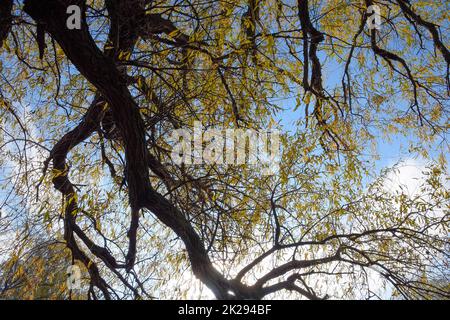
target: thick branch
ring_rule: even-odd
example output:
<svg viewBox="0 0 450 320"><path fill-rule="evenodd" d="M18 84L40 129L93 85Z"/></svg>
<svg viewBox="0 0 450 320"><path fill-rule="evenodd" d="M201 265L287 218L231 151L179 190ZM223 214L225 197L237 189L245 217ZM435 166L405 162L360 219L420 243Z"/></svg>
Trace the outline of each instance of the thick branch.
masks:
<svg viewBox="0 0 450 320"><path fill-rule="evenodd" d="M128 184L130 203L133 213L131 226L133 226L137 218L138 210L145 207L152 211L161 221L173 230L184 242L188 251L194 274L199 278L220 298L230 298L229 290L234 291L235 296L239 296L240 292L231 286L229 282L213 267L201 240L187 219L170 203L153 189L150 184L144 125L137 106L128 90L125 79L121 76L112 59L104 55L98 48L90 35L85 20L81 30L68 30L65 26L65 8L64 3L68 5L69 1L47 0L49 1L26 0L24 10L37 22L46 24L46 29L62 48L67 56L82 74L96 87L109 103L124 142L126 159L126 175ZM82 1L78 1L78 5L83 5Z"/></svg>
<svg viewBox="0 0 450 320"><path fill-rule="evenodd" d="M7 37L10 31L12 22L12 14L13 0L2 0L0 3L0 49L3 45L3 42Z"/></svg>

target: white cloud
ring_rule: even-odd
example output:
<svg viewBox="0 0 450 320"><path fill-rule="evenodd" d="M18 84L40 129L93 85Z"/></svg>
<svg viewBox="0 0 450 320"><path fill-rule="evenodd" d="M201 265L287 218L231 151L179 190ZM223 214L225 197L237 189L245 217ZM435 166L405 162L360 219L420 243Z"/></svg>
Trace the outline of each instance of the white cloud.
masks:
<svg viewBox="0 0 450 320"><path fill-rule="evenodd" d="M385 190L392 192L401 192L405 193L410 196L417 195L420 190L420 185L425 181L425 176L423 173L426 169L426 165L425 161L421 160L412 159L408 159L403 161L396 165L394 170L390 171L385 180Z"/></svg>

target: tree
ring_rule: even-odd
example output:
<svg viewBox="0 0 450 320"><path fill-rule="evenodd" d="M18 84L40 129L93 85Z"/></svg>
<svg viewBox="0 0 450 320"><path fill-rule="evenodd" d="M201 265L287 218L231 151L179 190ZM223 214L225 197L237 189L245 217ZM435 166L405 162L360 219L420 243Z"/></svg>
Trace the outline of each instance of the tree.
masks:
<svg viewBox="0 0 450 320"><path fill-rule="evenodd" d="M62 243L50 243L41 239L37 239L34 246L29 250L21 248L5 261L1 266L3 273L0 278L0 297L3 299L58 299L77 298L67 287L66 277L65 272L70 264L67 251Z"/></svg>
<svg viewBox="0 0 450 320"><path fill-rule="evenodd" d="M288 297L315 299L359 297L364 298L381 297L371 286L371 281L385 284L404 298L448 298L448 202L450 194L445 181L450 82L449 78L448 15L443 1L373 0L297 0L180 1L114 0L5 0L0 4L1 77L0 81L2 172L2 208L8 219L44 230L51 241L63 241L73 259L86 267L90 284L85 297L92 299L180 297L187 292L173 293L173 281L183 279L182 270L188 269L219 299L249 298L258 299L288 293ZM265 131L280 129L279 119L291 108L298 120L289 130L282 130L279 167L267 176L259 165L225 165L214 161L190 164L174 162L168 137L176 130L193 129L198 122L205 128ZM386 189L387 169L378 174L375 165L376 153L370 148L383 138L403 136L412 156L419 154L430 159L418 194ZM68 8L74 4L81 9L81 29L67 28ZM381 10L381 28L367 27L372 18L367 8L376 5ZM22 239L19 249L30 245Z"/></svg>

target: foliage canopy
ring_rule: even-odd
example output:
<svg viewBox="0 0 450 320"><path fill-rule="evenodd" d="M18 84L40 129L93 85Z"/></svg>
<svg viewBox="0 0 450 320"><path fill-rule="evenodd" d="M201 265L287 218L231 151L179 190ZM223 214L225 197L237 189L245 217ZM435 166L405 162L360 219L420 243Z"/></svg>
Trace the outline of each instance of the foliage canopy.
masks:
<svg viewBox="0 0 450 320"><path fill-rule="evenodd" d="M317 299L332 298L386 298L386 290L403 298L448 298L449 220L449 198L447 166L450 83L449 20L448 1L414 0L186 0L174 1L152 0L2 0L0 6L0 142L1 192L0 297L119 299L179 298L203 294L192 287L193 275L220 299L280 297ZM166 139L174 129L192 128L198 120L206 128L267 130L282 128L280 167L273 175L264 175L259 166L210 164L180 165L171 160L171 145ZM377 142L401 136L411 155L429 159L419 191L409 194L405 188L390 189L385 186L392 169L376 171ZM64 279L65 269L74 262L83 267L83 291L69 292ZM76 4L82 9L81 30L67 29L67 6ZM367 28L367 7L377 4L381 10L381 30ZM281 126L285 117L296 117L292 124Z"/></svg>

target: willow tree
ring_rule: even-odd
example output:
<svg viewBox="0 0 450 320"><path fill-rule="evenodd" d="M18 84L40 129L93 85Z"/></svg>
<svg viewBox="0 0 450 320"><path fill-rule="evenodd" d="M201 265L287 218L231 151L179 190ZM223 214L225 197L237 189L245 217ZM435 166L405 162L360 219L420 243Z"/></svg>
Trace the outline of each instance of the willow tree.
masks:
<svg viewBox="0 0 450 320"><path fill-rule="evenodd" d="M37 232L47 245L59 248L47 251L65 261L62 265L78 263L89 281L83 298L98 299L192 297L199 292L186 289L198 280L219 299L283 297L316 299L337 298L385 298L395 294L405 298L448 298L448 216L449 192L445 181L447 174L449 95L448 5L445 1L371 0L233 0L229 1L97 0L2 0L0 5L1 75L1 139L2 233L7 239L2 248L3 269L17 264L17 251L32 250L36 242L28 240ZM228 165L204 162L189 164L175 162L170 151L174 144L167 139L175 129L192 129L197 122L205 128L255 130L282 129L279 166L268 176L259 165ZM376 143L398 137L408 144L411 158L420 155L428 160L419 191L410 194L403 188L386 188L390 169L378 171ZM279 121L295 117L293 124L282 127ZM61 270L50 263L44 267L61 275ZM77 13L73 6L80 8L80 27L76 27Z"/></svg>

